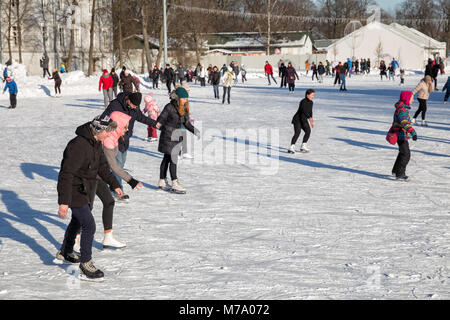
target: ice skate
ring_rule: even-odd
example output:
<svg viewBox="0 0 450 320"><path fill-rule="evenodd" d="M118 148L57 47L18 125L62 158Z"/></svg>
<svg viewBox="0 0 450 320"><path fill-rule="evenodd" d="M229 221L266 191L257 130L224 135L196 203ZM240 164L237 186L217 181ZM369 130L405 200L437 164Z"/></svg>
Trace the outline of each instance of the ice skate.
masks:
<svg viewBox="0 0 450 320"><path fill-rule="evenodd" d="M63 251L58 251L54 260L52 261L56 264L65 264L76 263L80 263L80 257L74 253L67 254L62 252Z"/></svg>
<svg viewBox="0 0 450 320"><path fill-rule="evenodd" d="M185 159L193 159L193 156L188 153L184 153L183 155L182 153L182 158Z"/></svg>
<svg viewBox="0 0 450 320"><path fill-rule="evenodd" d="M158 138L156 138L152 137L151 139L150 137L150 142L154 142L158 141Z"/></svg>
<svg viewBox="0 0 450 320"><path fill-rule="evenodd" d="M111 231L104 234L104 238L102 244L103 244L103 248L106 249L111 247L114 248L121 248L126 247L126 244L121 242L120 242L114 238L112 229Z"/></svg>
<svg viewBox="0 0 450 320"><path fill-rule="evenodd" d="M172 181L172 185L171 190L172 192L180 194L184 194L186 193L186 189L185 189L179 184L178 179L176 179Z"/></svg>
<svg viewBox="0 0 450 320"><path fill-rule="evenodd" d="M307 144L306 143L302 143L300 150L301 152L306 153L310 152L310 149L307 148Z"/></svg>
<svg viewBox="0 0 450 320"><path fill-rule="evenodd" d="M167 177L166 179L160 179L158 185L159 190L163 190L166 191L171 189L171 187L168 183Z"/></svg>
<svg viewBox="0 0 450 320"><path fill-rule="evenodd" d="M396 177L397 182L398 181L402 181L406 182L410 181L409 177L405 175L404 176L400 176Z"/></svg>
<svg viewBox="0 0 450 320"><path fill-rule="evenodd" d="M411 120L411 124L416 124L416 122L415 118L412 118Z"/></svg>
<svg viewBox="0 0 450 320"><path fill-rule="evenodd" d="M81 247L80 243L81 239L81 235L79 234L77 234L75 239L75 243L73 247L73 251L77 253L80 253L80 247Z"/></svg>
<svg viewBox="0 0 450 320"><path fill-rule="evenodd" d="M290 145L292 146L288 149L288 153L293 154L295 154L295 145Z"/></svg>
<svg viewBox="0 0 450 320"><path fill-rule="evenodd" d="M428 127L428 122L427 124L426 120L422 120L421 122L421 126Z"/></svg>
<svg viewBox="0 0 450 320"><path fill-rule="evenodd" d="M80 280L99 282L105 281L104 280L104 273L100 270L95 267L92 260L88 262L84 263L80 263L79 270L80 268L80 274L79 276Z"/></svg>

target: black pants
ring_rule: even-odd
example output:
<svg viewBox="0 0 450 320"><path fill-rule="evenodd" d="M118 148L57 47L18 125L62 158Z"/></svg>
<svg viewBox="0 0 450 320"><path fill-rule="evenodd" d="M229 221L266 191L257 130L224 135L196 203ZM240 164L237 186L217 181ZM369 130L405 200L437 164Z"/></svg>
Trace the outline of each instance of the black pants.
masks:
<svg viewBox="0 0 450 320"><path fill-rule="evenodd" d="M281 78L281 82L280 87L286 87L287 85L287 80L285 75L282 75Z"/></svg>
<svg viewBox="0 0 450 320"><path fill-rule="evenodd" d="M96 194L99 198L103 205L102 218L104 229L104 231L111 230L113 227L113 216L115 201L112 195L108 185L101 179L97 179L97 183ZM93 207L93 201L92 199L91 211Z"/></svg>
<svg viewBox="0 0 450 320"><path fill-rule="evenodd" d="M309 139L311 133L311 129L307 121L295 121L293 122L294 128L294 136L293 136L291 141L291 145L294 145L297 141L301 133L301 130L303 130L305 134L304 135L303 139L303 143L307 143L307 142Z"/></svg>
<svg viewBox="0 0 450 320"><path fill-rule="evenodd" d="M418 98L419 103L419 107L415 114L413 118L417 118L420 113L422 113L422 120L426 120L425 119L427 108L427 100Z"/></svg>
<svg viewBox="0 0 450 320"><path fill-rule="evenodd" d="M273 74L267 74L268 82L270 84L271 84L270 80L270 76L272 78L276 85L277 83L274 77L273 78Z"/></svg>
<svg viewBox="0 0 450 320"><path fill-rule="evenodd" d="M49 77L51 77L50 73L48 69L49 68L43 68L43 78L45 78L45 76L47 73Z"/></svg>
<svg viewBox="0 0 450 320"><path fill-rule="evenodd" d="M335 80L334 81L334 85L336 85L336 83L341 84L341 82L340 78L339 73L336 73Z"/></svg>
<svg viewBox="0 0 450 320"><path fill-rule="evenodd" d="M10 104L11 108L15 108L17 104L17 94L10 94Z"/></svg>
<svg viewBox="0 0 450 320"><path fill-rule="evenodd" d="M223 90L223 99L222 103L226 102L225 101L226 95L228 95L227 100L229 105L230 103L230 97L231 87L225 87L224 85Z"/></svg>
<svg viewBox="0 0 450 320"><path fill-rule="evenodd" d="M152 79L152 83L153 89L158 88L158 78L154 79Z"/></svg>
<svg viewBox="0 0 450 320"><path fill-rule="evenodd" d="M96 228L95 221L88 204L87 204L80 208L71 208L72 213L72 217L70 222L66 230L63 243L61 247L61 251L72 254L76 236L80 229L82 230L80 242L81 250L81 262L85 263L90 261L92 257L92 245Z"/></svg>
<svg viewBox="0 0 450 320"><path fill-rule="evenodd" d="M447 89L446 92L444 99L444 101L448 101L448 99L450 95L450 89Z"/></svg>
<svg viewBox="0 0 450 320"><path fill-rule="evenodd" d="M171 87L172 81L170 81L166 80L166 85L169 93L169 95L171 91Z"/></svg>
<svg viewBox="0 0 450 320"><path fill-rule="evenodd" d="M409 163L410 157L410 153L409 144L407 140L398 140L399 152L393 168L392 171L397 177L401 177L405 176L407 164Z"/></svg>
<svg viewBox="0 0 450 320"><path fill-rule="evenodd" d="M177 179L177 166L172 160L172 158L170 154L164 154L164 156L160 166L160 179L166 179L167 175L167 171L170 170L171 179L173 180Z"/></svg>
<svg viewBox="0 0 450 320"><path fill-rule="evenodd" d="M314 75L318 81L319 80L318 77L318 73L317 72L313 72L312 79L313 81L314 79Z"/></svg>
<svg viewBox="0 0 450 320"><path fill-rule="evenodd" d="M61 95L61 89L60 89L62 82L61 80L57 80L56 82L55 80L55 94L57 94L59 92Z"/></svg>
<svg viewBox="0 0 450 320"><path fill-rule="evenodd" d="M289 90L290 91L292 91L293 92L295 88L295 83L290 83L288 84Z"/></svg>

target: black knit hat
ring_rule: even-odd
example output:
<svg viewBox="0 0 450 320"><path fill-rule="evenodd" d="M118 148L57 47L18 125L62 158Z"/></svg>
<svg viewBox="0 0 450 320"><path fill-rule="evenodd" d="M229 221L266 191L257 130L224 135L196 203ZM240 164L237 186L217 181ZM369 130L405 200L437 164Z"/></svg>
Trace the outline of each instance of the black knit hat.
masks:
<svg viewBox="0 0 450 320"><path fill-rule="evenodd" d="M129 93L128 97L131 103L136 106L140 106L142 99L142 94L139 92L135 92L130 94Z"/></svg>
<svg viewBox="0 0 450 320"><path fill-rule="evenodd" d="M94 136L100 133L105 130L108 132L114 131L117 127L117 123L115 122L108 116L107 115L102 117L100 115L96 117L91 121L91 127L94 132Z"/></svg>

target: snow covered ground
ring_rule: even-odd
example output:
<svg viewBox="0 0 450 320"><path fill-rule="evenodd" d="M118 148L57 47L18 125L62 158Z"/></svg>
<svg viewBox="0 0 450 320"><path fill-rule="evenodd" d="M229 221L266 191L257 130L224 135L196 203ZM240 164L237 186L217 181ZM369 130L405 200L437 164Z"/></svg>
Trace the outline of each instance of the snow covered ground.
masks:
<svg viewBox="0 0 450 320"><path fill-rule="evenodd" d="M293 95L277 86L268 86L265 79L255 76L247 83L233 88L231 105L214 102L212 88L191 85L191 114L203 132L201 143L191 140L194 160L182 160L179 169L180 182L189 190L185 196L156 191L161 156L157 151L157 144L145 142L146 126L137 123L125 167L137 179L144 182L145 188L136 192L125 187L131 198L130 204L116 204L114 223L116 237L128 244L122 251L102 250L101 202L97 199L94 210L97 226L93 255L96 265L106 273L105 282L98 284L79 282L74 275L77 269L53 265L52 260L61 243L68 220L60 220L57 214L56 182L63 151L78 125L88 122L103 110L103 96L98 91L98 77L85 78L68 74L76 80L63 82L61 98L54 98L51 81L34 78L27 87L19 83L18 109L8 110L8 94L0 96L0 117L2 124L0 174L0 299L450 299L449 257L450 177L450 105L442 105L443 93L439 91L430 96L427 118L431 127L416 127L420 140L411 143L411 160L407 170L412 180L407 183L395 181L389 176L398 150L385 141L385 135L391 124L394 106L401 89L397 82L380 81L378 76L347 78L347 93L340 93L328 77L323 84L312 83L309 77L301 78ZM290 155L286 151L293 133L291 119L308 87L316 88L314 107L315 126L309 143L312 153ZM168 101L166 89L152 91L162 108ZM422 76L410 74L404 88L412 89ZM151 83L142 82L144 93L150 92ZM439 77L440 88L447 77ZM411 111L418 109L415 101Z"/></svg>

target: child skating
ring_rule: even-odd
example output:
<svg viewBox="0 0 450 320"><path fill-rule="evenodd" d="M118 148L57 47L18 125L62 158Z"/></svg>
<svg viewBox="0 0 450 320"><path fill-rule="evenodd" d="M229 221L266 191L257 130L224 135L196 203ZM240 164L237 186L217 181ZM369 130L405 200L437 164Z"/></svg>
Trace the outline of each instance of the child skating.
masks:
<svg viewBox="0 0 450 320"><path fill-rule="evenodd" d="M153 94L151 93L144 98L145 106L144 110L143 111L144 114L148 113L148 115L151 119L155 120L159 117L160 113L160 109L156 102L153 98ZM152 142L157 141L158 139L157 133L157 129L151 126L148 126L147 130L148 132L148 136L145 141Z"/></svg>

